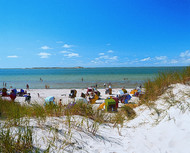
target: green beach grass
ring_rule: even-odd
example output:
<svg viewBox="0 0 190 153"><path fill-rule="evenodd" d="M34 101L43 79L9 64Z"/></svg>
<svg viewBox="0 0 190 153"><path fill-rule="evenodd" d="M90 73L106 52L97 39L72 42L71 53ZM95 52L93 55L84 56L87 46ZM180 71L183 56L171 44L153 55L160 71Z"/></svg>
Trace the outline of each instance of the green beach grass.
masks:
<svg viewBox="0 0 190 153"><path fill-rule="evenodd" d="M143 104L149 105L153 105L155 100L165 92L171 84L181 83L185 84L190 82L190 66L188 66L182 71L171 72L159 73L159 75L152 81L149 80L144 83L145 93L141 98L141 99L140 103Z"/></svg>

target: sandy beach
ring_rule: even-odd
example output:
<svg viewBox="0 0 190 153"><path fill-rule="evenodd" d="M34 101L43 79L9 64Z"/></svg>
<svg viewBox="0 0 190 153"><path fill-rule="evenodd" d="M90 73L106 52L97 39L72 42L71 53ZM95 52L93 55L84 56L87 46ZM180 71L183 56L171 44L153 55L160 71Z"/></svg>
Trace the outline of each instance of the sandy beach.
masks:
<svg viewBox="0 0 190 153"><path fill-rule="evenodd" d="M53 96L55 97L55 101L58 105L59 100L62 99L62 104L64 105L69 103L73 101L73 99L68 97L70 96L69 95L71 90L69 89L30 89L28 90L24 89L28 92L26 93L30 93L31 97L31 104L36 103L43 105L44 103L44 99L49 96ZM106 94L105 93L105 89L99 89L97 90L101 93L100 98L100 99L96 101L97 106L98 105L104 102L104 100L108 97L112 96L116 96L118 91L122 89L120 88L116 88L112 89L112 95ZM28 104L25 101L25 97L21 97L17 96L15 100L15 101L20 103L23 104ZM77 90L77 94L76 97L80 97L81 95L81 93L86 93L87 91L87 89L75 89ZM130 101L131 102L137 102L138 100L138 98L136 97L132 97ZM131 90L134 90L132 89L126 89L129 94Z"/></svg>

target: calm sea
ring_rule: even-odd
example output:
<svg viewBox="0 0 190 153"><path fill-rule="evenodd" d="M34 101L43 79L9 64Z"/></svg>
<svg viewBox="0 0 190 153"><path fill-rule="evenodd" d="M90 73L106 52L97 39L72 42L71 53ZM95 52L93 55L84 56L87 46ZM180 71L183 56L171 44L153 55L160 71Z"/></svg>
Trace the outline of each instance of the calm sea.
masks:
<svg viewBox="0 0 190 153"><path fill-rule="evenodd" d="M126 68L121 67L119 68L83 68L77 69L73 68L67 69L0 69L0 88L4 87L3 86L3 82L6 82L7 89L11 86L18 89L21 88L26 88L26 84L29 84L30 88L34 89L39 88L44 89L46 84L51 88L57 88L55 89L64 88L86 88L89 86L93 86L97 84L99 88L103 88L103 83L111 83L113 87L121 87L132 88L138 85L143 84L146 80L150 79L154 79L154 77L158 75L159 72L172 71L180 71L185 67L124 67Z"/></svg>

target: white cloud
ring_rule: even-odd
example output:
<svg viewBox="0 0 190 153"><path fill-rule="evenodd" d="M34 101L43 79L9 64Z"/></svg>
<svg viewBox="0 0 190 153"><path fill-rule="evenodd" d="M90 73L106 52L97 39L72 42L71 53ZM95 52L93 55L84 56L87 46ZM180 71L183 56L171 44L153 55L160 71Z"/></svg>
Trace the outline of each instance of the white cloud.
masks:
<svg viewBox="0 0 190 153"><path fill-rule="evenodd" d="M60 53L66 54L67 53L72 53L68 51L60 51Z"/></svg>
<svg viewBox="0 0 190 153"><path fill-rule="evenodd" d="M65 44L61 47L65 48L69 48L73 47L73 45Z"/></svg>
<svg viewBox="0 0 190 153"><path fill-rule="evenodd" d="M113 50L109 50L106 52L110 53L113 53Z"/></svg>
<svg viewBox="0 0 190 153"><path fill-rule="evenodd" d="M104 53L99 53L100 56L106 54Z"/></svg>
<svg viewBox="0 0 190 153"><path fill-rule="evenodd" d="M50 46L42 46L41 49L45 50L52 49L54 49L49 47Z"/></svg>
<svg viewBox="0 0 190 153"><path fill-rule="evenodd" d="M190 57L190 53L188 49L187 51L183 52L180 53L180 57L185 58L186 57Z"/></svg>
<svg viewBox="0 0 190 153"><path fill-rule="evenodd" d="M57 41L56 43L60 44L65 42L61 41Z"/></svg>
<svg viewBox="0 0 190 153"><path fill-rule="evenodd" d="M41 58L48 58L51 54L50 53L42 52L38 54L40 57Z"/></svg>
<svg viewBox="0 0 190 153"><path fill-rule="evenodd" d="M178 61L174 59L172 59L170 63L173 64L178 63Z"/></svg>
<svg viewBox="0 0 190 153"><path fill-rule="evenodd" d="M77 53L71 53L63 55L69 58L75 57L79 57L79 54Z"/></svg>
<svg viewBox="0 0 190 153"><path fill-rule="evenodd" d="M92 63L97 64L105 64L110 62L117 61L118 60L118 56L115 56L111 57L107 55L101 54L102 53L98 54L103 56L100 56L91 61Z"/></svg>
<svg viewBox="0 0 190 153"><path fill-rule="evenodd" d="M95 64L99 63L95 60L90 61Z"/></svg>
<svg viewBox="0 0 190 153"><path fill-rule="evenodd" d="M63 53L65 57L71 58L74 57L80 57L78 53L74 53L69 51L62 51L59 53Z"/></svg>
<svg viewBox="0 0 190 153"><path fill-rule="evenodd" d="M151 58L149 57L139 60L142 61L142 62L151 60Z"/></svg>
<svg viewBox="0 0 190 153"><path fill-rule="evenodd" d="M160 57L155 57L156 60L166 60L167 58L167 56L158 56Z"/></svg>
<svg viewBox="0 0 190 153"><path fill-rule="evenodd" d="M118 56L114 56L109 59L113 60L117 60L118 58Z"/></svg>
<svg viewBox="0 0 190 153"><path fill-rule="evenodd" d="M10 55L12 56L7 56L7 58L18 58L18 56L16 55Z"/></svg>
<svg viewBox="0 0 190 153"><path fill-rule="evenodd" d="M106 55L102 56L100 56L99 59L108 59L110 58Z"/></svg>

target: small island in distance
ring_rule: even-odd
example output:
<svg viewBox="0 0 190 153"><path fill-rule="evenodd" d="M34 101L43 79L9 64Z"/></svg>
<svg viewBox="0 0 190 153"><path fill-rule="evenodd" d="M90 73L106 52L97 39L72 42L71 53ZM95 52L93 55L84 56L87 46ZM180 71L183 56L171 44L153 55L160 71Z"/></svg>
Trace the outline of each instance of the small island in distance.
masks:
<svg viewBox="0 0 190 153"><path fill-rule="evenodd" d="M78 66L76 67L39 67L25 68L26 69L81 69L85 67Z"/></svg>

